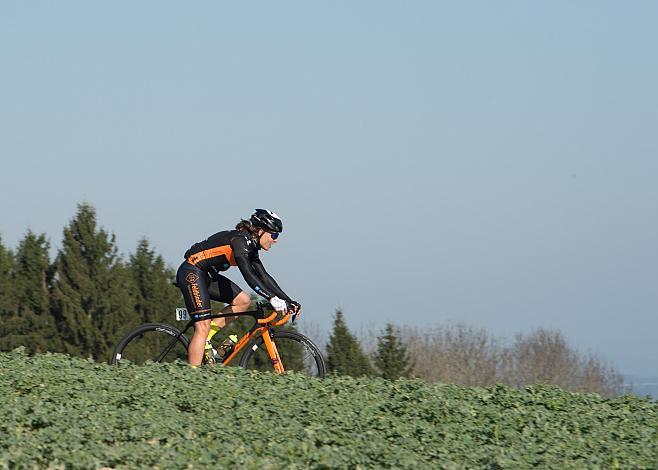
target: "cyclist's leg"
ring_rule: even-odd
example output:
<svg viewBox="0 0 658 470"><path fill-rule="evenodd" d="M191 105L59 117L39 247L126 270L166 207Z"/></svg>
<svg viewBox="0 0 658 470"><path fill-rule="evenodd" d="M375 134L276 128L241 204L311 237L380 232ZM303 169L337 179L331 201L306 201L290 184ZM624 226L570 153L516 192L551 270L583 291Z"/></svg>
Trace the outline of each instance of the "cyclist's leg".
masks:
<svg viewBox="0 0 658 470"><path fill-rule="evenodd" d="M249 295L229 279L221 275L215 274L215 278L208 288L209 295L212 300L219 301L227 304L225 308L221 310L221 313L240 313L248 310L251 303ZM212 320L212 324L222 329L235 318L217 318Z"/></svg>
<svg viewBox="0 0 658 470"><path fill-rule="evenodd" d="M210 315L210 297L208 291L208 284L210 280L205 272L185 261L179 268L177 274L177 283L183 295L188 312L192 318L199 318L202 320L195 322L195 331L188 349L188 362L192 365L197 366L201 364L204 351L205 343L211 325L210 319L203 320L203 317Z"/></svg>
<svg viewBox="0 0 658 470"><path fill-rule="evenodd" d="M194 325L195 329L192 339L188 348L188 361L190 365L197 366L201 365L205 349L205 345L211 326L211 319L197 321Z"/></svg>

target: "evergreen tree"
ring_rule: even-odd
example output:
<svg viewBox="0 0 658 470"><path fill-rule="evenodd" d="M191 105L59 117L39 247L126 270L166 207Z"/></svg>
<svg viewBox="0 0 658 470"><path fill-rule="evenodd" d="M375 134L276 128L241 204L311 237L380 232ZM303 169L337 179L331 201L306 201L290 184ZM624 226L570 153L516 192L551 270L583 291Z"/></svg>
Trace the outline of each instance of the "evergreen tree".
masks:
<svg viewBox="0 0 658 470"><path fill-rule="evenodd" d="M0 237L0 322L2 322L7 318L15 313L15 307L16 307L14 291L14 273L15 269L13 252L4 246Z"/></svg>
<svg viewBox="0 0 658 470"><path fill-rule="evenodd" d="M14 293L15 287L15 281L14 277L15 271L15 260L13 252L9 249L4 247L0 238L0 350L10 350L14 347L14 341L10 338L11 332L11 327L10 323L16 312L16 297Z"/></svg>
<svg viewBox="0 0 658 470"><path fill-rule="evenodd" d="M17 266L16 273L16 292L19 302L18 313L31 312L37 315L46 315L50 311L48 287L50 265L49 252L49 246L44 233L38 236L29 230L19 245L16 255L16 262Z"/></svg>
<svg viewBox="0 0 658 470"><path fill-rule="evenodd" d="M393 325L389 323L386 327L385 331L377 340L378 345L376 354L374 358L374 363L379 372L381 377L392 380L402 377L408 377L412 370L411 360L406 348L399 340Z"/></svg>
<svg viewBox="0 0 658 470"><path fill-rule="evenodd" d="M53 300L57 323L65 352L106 360L119 339L126 331L126 326L135 317L133 308L136 291L131 274L119 258L115 244L115 236L97 228L95 208L87 204L81 204L75 217L64 230L63 245L55 263L55 278L53 284Z"/></svg>
<svg viewBox="0 0 658 470"><path fill-rule="evenodd" d="M124 329L126 332L139 324L146 323L171 323L174 318L174 308L184 305L179 291L171 282L174 276L173 270L166 267L162 257L155 254L146 239L142 239L138 243L135 253L130 256L128 266L133 283L136 289L133 309L135 313ZM168 343L170 339L162 337L151 337L149 341L140 341L130 346L133 353L152 358L156 357ZM187 360L187 354L181 354L180 360Z"/></svg>
<svg viewBox="0 0 658 470"><path fill-rule="evenodd" d="M359 342L356 338L348 329L342 311L337 310L335 316L334 323L334 327L327 346L327 366L329 370L342 374L357 377L367 375L373 375L374 372L367 357L364 353Z"/></svg>
<svg viewBox="0 0 658 470"><path fill-rule="evenodd" d="M172 269L166 266L162 257L154 253L146 239L141 239L138 244L135 254L131 255L129 265L132 276L137 289L135 310L136 314L134 323L153 322L162 322L169 323L173 320L176 307L185 306L179 289L172 284L175 275Z"/></svg>
<svg viewBox="0 0 658 470"><path fill-rule="evenodd" d="M0 349L12 349L19 346L25 346L29 352L44 352L48 350L57 350L59 339L50 309L49 288L49 272L51 267L48 253L49 245L44 234L38 236L29 230L19 245L15 258L15 271L13 292L16 305L14 315L7 319L3 328L6 332L0 340Z"/></svg>

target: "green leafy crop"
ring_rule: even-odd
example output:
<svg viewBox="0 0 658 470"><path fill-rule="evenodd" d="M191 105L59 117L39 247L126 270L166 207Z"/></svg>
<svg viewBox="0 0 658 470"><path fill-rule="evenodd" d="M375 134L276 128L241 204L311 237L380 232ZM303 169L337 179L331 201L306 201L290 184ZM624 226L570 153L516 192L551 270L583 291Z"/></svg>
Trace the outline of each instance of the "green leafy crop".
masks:
<svg viewBox="0 0 658 470"><path fill-rule="evenodd" d="M56 354L28 356L18 351L0 354L0 468L199 468L238 465L248 468L526 468L656 468L658 443L658 403L628 395L608 400L593 394L572 394L556 387L536 386L520 391L501 386L477 388L425 383L419 380L358 379L336 376L321 381L294 374L279 376L227 367L191 369L185 363L157 364L119 368Z"/></svg>

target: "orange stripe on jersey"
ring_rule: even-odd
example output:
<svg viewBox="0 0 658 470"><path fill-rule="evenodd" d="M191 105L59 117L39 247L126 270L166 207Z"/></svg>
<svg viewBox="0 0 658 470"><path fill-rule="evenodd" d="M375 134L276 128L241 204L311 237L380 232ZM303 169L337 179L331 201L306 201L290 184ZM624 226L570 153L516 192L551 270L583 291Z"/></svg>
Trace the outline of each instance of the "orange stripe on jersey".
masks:
<svg viewBox="0 0 658 470"><path fill-rule="evenodd" d="M233 253L232 248L228 245L221 246L205 250L194 254L190 256L187 260L190 264L195 265L203 260L209 259L223 255L226 257L231 266L235 266L236 264Z"/></svg>

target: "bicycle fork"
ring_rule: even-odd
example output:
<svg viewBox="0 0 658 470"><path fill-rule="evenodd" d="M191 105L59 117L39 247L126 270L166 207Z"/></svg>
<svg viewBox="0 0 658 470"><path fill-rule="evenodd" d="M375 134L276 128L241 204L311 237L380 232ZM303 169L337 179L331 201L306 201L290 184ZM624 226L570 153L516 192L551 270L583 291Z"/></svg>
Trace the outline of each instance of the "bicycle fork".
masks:
<svg viewBox="0 0 658 470"><path fill-rule="evenodd" d="M267 351L270 358L272 362L274 369L277 374L280 374L284 372L284 368L279 354L276 345L270 336L269 329L266 328L262 334Z"/></svg>

